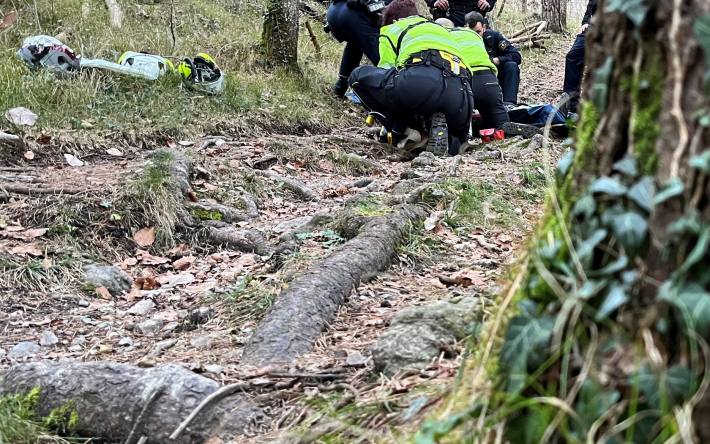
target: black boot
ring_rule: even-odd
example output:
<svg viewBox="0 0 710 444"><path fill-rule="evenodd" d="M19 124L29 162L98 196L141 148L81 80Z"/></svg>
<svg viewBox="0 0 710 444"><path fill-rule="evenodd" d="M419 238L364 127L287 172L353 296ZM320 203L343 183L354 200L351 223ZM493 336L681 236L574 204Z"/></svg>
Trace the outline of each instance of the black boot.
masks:
<svg viewBox="0 0 710 444"><path fill-rule="evenodd" d="M343 98L349 87L348 82L348 78L341 75L338 79L333 87L333 93L339 98Z"/></svg>

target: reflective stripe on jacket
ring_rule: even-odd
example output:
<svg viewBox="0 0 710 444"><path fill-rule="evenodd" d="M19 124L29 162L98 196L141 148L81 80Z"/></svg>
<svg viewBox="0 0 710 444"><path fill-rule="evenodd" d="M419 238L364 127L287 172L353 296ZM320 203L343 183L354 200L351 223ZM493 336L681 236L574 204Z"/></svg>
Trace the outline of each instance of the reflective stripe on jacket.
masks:
<svg viewBox="0 0 710 444"><path fill-rule="evenodd" d="M397 21L390 25L381 28L379 40L379 47L380 59L378 67L383 68L399 68L405 65L413 54L428 50L440 50L462 59L461 51L447 29L420 16L412 16Z"/></svg>

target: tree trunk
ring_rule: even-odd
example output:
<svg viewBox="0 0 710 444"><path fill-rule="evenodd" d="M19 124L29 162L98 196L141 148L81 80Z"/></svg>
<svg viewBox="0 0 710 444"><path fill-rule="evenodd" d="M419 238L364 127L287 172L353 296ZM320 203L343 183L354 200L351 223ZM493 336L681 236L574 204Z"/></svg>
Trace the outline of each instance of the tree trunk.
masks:
<svg viewBox="0 0 710 444"><path fill-rule="evenodd" d="M574 155L560 161L556 187L536 241L530 246L528 267L509 292L520 302L521 313L510 320L499 364L505 376L506 403L533 402L534 407L519 410L507 419L507 440L514 442L688 442L695 433L698 442L710 442L710 425L705 414L710 411L710 393L706 393L710 335L710 148L710 101L705 77L710 70L710 46L710 3L706 0L619 2L600 0L594 22L587 35L586 60L590 74L584 84L582 109ZM545 0L547 14L551 5L564 3ZM560 403L539 402L556 398ZM555 20L548 16L552 30Z"/></svg>
<svg viewBox="0 0 710 444"><path fill-rule="evenodd" d="M268 0L267 5L267 10L264 19L262 35L262 43L265 53L267 64L274 66L278 66L290 68L297 68L297 58L299 27L299 17L298 0Z"/></svg>
<svg viewBox="0 0 710 444"><path fill-rule="evenodd" d="M554 33L561 33L566 29L567 21L567 0L542 0L542 19L548 22L548 29Z"/></svg>

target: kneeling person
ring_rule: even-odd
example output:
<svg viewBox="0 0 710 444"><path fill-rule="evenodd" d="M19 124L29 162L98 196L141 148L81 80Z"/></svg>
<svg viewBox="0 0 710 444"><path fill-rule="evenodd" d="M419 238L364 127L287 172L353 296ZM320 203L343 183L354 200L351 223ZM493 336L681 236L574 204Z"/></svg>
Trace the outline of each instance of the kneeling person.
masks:
<svg viewBox="0 0 710 444"><path fill-rule="evenodd" d="M481 36L473 30L466 28L454 28L449 31L461 50L463 61L471 71L471 85L474 99L475 107L480 113L483 127L499 129L509 121L508 113L503 104L503 97L501 88L498 82L496 65L490 60ZM446 27L450 27L442 18L436 21Z"/></svg>
<svg viewBox="0 0 710 444"><path fill-rule="evenodd" d="M453 155L458 153L460 145L467 140L473 103L469 82L469 71L463 64L459 48L446 29L418 15L415 3L411 0L394 0L384 11L379 40L379 67L365 66L358 67L350 77L350 85L368 109L385 116L395 144L405 138L408 127L414 126L414 116L432 116L432 130L428 149L432 151L446 151Z"/></svg>

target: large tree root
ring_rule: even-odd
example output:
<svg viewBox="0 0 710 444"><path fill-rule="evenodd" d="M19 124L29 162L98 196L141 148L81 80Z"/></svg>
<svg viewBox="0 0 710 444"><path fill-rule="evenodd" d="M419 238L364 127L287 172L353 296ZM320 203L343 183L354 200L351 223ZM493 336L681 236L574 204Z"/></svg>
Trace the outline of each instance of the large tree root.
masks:
<svg viewBox="0 0 710 444"><path fill-rule="evenodd" d="M319 196L302 182L296 179L279 175L271 171L265 170L266 171L254 170L255 174L265 177L280 183L286 188L292 191L297 195L304 200L311 201L319 200Z"/></svg>
<svg viewBox="0 0 710 444"><path fill-rule="evenodd" d="M262 411L244 396L234 395L211 404L205 408L175 440L168 439L170 435L198 404L219 389L219 384L213 380L197 375L182 367L174 365L167 365L149 369L143 369L128 365L109 363L78 363L66 361L54 362L45 361L13 366L4 376L0 383L0 393L24 393L35 387L40 387L39 415L46 416L56 407L69 406L78 413L78 425L74 432L81 436L99 437L111 442L128 442L135 444L144 436L152 443L202 443L215 436L225 439L244 434L248 428L263 417Z"/></svg>
<svg viewBox="0 0 710 444"><path fill-rule="evenodd" d="M257 365L289 362L312 349L313 343L335 316L338 309L361 281L372 276L388 267L397 247L404 237L411 223L424 217L426 211L416 206L405 206L385 216L377 217L364 225L357 236L344 244L339 249L293 281L289 288L282 293L250 339L242 355L242 363Z"/></svg>

